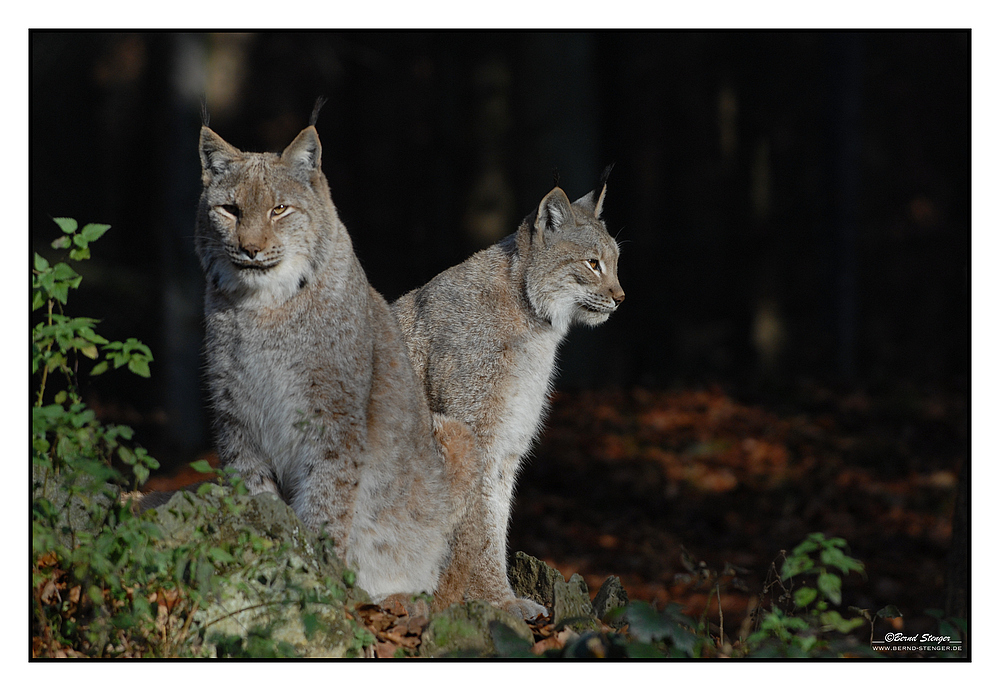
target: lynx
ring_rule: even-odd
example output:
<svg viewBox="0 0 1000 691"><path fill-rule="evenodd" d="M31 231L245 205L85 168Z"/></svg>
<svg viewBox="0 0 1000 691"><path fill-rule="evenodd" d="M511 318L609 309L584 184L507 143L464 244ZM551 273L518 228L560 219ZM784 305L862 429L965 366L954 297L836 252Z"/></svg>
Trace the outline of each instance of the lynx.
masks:
<svg viewBox="0 0 1000 691"><path fill-rule="evenodd" d="M541 426L548 404L558 347L573 324L597 325L605 322L625 298L617 276L619 250L601 219L608 169L598 189L571 204L564 191L557 186L543 198L535 213L523 221L516 233L436 276L427 284L402 296L392 307L401 326L413 368L422 380L432 411L464 421L475 431L483 453L482 512L470 518L479 525L468 530L486 535L470 595L500 602L510 611L530 619L546 612L541 604L515 597L506 573L507 533L517 473Z"/></svg>
<svg viewBox="0 0 1000 691"><path fill-rule="evenodd" d="M334 540L339 556L356 570L358 582L376 601L407 593L434 592L438 607L463 598L470 568L461 555L480 551L481 547L465 544L455 529L478 495L479 461L475 437L463 423L432 414L409 361L399 329L385 300L369 284L334 205L321 165L321 148L314 119L281 154L242 152L204 126L200 136L203 190L197 215L196 246L206 278L205 300L207 376L219 457L238 471L251 493L270 491L282 496L309 528L324 529Z"/></svg>

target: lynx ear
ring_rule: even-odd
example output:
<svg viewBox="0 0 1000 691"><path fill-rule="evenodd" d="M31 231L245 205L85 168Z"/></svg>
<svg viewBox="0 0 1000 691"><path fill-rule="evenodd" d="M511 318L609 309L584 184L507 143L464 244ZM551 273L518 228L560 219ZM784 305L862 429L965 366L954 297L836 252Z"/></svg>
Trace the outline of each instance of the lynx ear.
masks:
<svg viewBox="0 0 1000 691"><path fill-rule="evenodd" d="M226 142L209 128L203 125L200 136L199 150L202 167L202 176L203 184L208 185L213 179L226 173L232 165L233 161L241 155L240 151Z"/></svg>
<svg viewBox="0 0 1000 691"><path fill-rule="evenodd" d="M573 212L569 199L561 188L556 187L544 197L539 206L535 217L534 226L538 236L544 240L544 236L550 232L556 231L563 225L573 220Z"/></svg>
<svg viewBox="0 0 1000 691"><path fill-rule="evenodd" d="M306 127L281 154L281 159L291 165L294 170L302 175L305 180L310 180L321 169L321 146L317 132L314 126Z"/></svg>

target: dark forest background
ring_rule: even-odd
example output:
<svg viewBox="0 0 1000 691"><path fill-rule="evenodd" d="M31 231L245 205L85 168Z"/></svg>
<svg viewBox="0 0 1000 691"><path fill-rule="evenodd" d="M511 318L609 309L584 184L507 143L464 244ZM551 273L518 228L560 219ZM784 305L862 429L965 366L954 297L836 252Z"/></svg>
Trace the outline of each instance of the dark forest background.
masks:
<svg viewBox="0 0 1000 691"><path fill-rule="evenodd" d="M238 33L33 33L31 40L31 248L44 254L58 231L48 218L61 215L113 225L88 265L76 313L99 317L109 338L136 335L154 349L156 376L144 383L113 373L92 382L94 398L155 426L149 443L168 458L205 449L209 441L199 383L201 279L192 244L193 215L200 184L196 144L204 100L215 130L240 149L280 151L306 123L317 95L329 98L320 118L324 171L372 284L391 300L510 232L552 186L554 170L572 199L591 190L604 166L614 161L605 213L609 229L623 244L620 277L628 299L609 325L574 331L562 350L559 389L720 383L760 396L806 379L838 384L968 387L970 344L970 38L967 32L420 32Z"/></svg>
<svg viewBox="0 0 1000 691"><path fill-rule="evenodd" d="M604 31L598 32L352 31L313 33L32 32L30 88L30 227L32 250L50 256L56 215L113 225L80 269L85 279L68 310L103 320L99 332L112 340L136 336L151 347L156 359L148 381L117 370L82 383L90 405L107 421L128 423L168 472L212 449L200 381L202 276L193 250L193 219L201 179L196 145L204 101L214 130L239 149L280 151L306 125L317 96L329 98L317 122L332 194L372 284L391 300L516 229L558 179L572 199L591 191L605 165L614 162L604 211L609 231L623 244L619 276L628 298L610 321L596 330L574 329L560 351L559 397L547 433L523 482L511 542L557 564L571 564L597 584L600 573L621 572L630 591L664 599L681 544L764 571L776 548L790 548L811 529L844 535L887 576L870 586L888 598L918 597L917 607L942 606L954 502L965 497L970 361L971 116L969 31ZM555 516L574 501L596 502L617 497L587 530ZM799 469L762 489L743 473L753 458ZM576 561L582 546L610 550L608 563ZM962 579L965 551L953 552L949 580ZM595 479L586 490L564 479L575 468ZM653 527L632 541L619 537L643 518ZM630 462L636 484L616 488L614 477ZM618 532L602 527L627 514ZM618 542L638 545L626 559ZM733 424L700 432L724 417Z"/></svg>

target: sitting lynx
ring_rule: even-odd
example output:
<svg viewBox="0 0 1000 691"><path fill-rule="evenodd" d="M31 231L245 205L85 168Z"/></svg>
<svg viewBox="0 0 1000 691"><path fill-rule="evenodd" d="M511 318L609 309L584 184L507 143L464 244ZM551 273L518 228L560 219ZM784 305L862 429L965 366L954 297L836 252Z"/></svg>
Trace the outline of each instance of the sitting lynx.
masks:
<svg viewBox="0 0 1000 691"><path fill-rule="evenodd" d="M619 250L600 218L606 187L603 180L598 190L571 204L562 189L555 187L541 202L536 213L524 220L516 233L435 277L429 283L401 297L393 306L403 332L414 369L423 380L432 411L462 419L474 429L483 452L483 512L473 517L487 538L469 594L503 604L510 611L530 619L546 611L539 603L515 597L506 574L507 532L516 475L537 434L547 407L557 348L574 322L594 326L606 321L625 297L617 277Z"/></svg>
<svg viewBox="0 0 1000 691"><path fill-rule="evenodd" d="M321 145L312 123L281 154L240 152L205 126L200 137L203 189L198 211L196 245L207 280L205 299L207 374L219 455L223 463L238 470L252 494L270 490L282 497L311 529L327 528L340 556L357 571L358 584L377 600L404 593L435 592L438 607L463 598L469 566L459 556L482 548L457 543L456 527L478 492L479 463L475 438L464 424L431 414L397 326L385 300L369 285L334 205L320 163Z"/></svg>

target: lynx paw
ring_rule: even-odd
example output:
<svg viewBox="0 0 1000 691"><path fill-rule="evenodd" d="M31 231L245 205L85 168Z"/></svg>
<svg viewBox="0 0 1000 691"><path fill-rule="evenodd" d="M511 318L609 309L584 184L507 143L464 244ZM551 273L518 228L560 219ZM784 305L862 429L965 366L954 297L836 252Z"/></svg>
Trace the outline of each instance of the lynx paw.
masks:
<svg viewBox="0 0 1000 691"><path fill-rule="evenodd" d="M510 613L529 621L541 616L548 616L548 610L543 606L529 599L515 599L505 603L503 609Z"/></svg>

